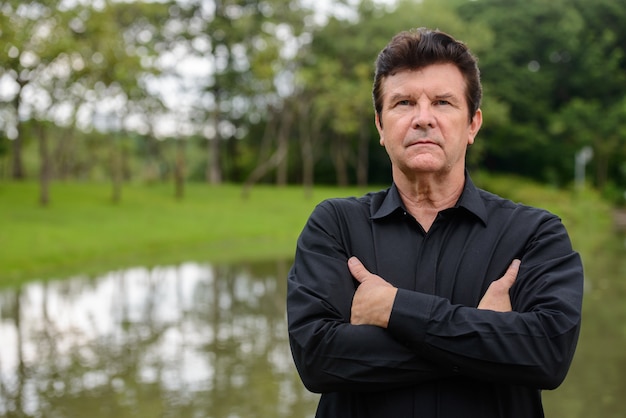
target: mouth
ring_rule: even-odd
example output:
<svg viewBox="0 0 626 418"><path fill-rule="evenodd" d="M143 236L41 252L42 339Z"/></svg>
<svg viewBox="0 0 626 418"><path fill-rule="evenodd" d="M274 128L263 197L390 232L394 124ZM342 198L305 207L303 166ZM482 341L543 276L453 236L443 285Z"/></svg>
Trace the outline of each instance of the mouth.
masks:
<svg viewBox="0 0 626 418"><path fill-rule="evenodd" d="M423 138L418 140L409 141L407 145L407 148L415 146L439 146L438 142L427 138Z"/></svg>

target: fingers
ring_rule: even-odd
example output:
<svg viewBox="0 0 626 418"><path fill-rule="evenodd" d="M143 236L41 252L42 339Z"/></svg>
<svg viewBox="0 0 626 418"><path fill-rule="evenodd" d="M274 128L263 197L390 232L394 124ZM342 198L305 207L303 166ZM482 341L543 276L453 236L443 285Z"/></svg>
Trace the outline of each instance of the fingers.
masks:
<svg viewBox="0 0 626 418"><path fill-rule="evenodd" d="M520 263L520 259L514 259L501 279L502 283L506 285L507 288L510 288L514 283L517 277L519 271Z"/></svg>
<svg viewBox="0 0 626 418"><path fill-rule="evenodd" d="M509 266L504 275L499 279L490 284L485 294L478 305L478 309L482 309L491 310L499 312L508 312L512 310L511 300L509 292L516 280L520 265L520 260L515 259Z"/></svg>
<svg viewBox="0 0 626 418"><path fill-rule="evenodd" d="M358 258L352 256L347 263L350 271L353 276L359 283L355 291L352 302L350 323L354 325L362 325L367 324L387 328L397 290L388 282L379 276L368 271Z"/></svg>
<svg viewBox="0 0 626 418"><path fill-rule="evenodd" d="M370 273L364 266L357 257L352 256L348 260L348 267L350 271L353 276L357 281L361 282L367 278Z"/></svg>

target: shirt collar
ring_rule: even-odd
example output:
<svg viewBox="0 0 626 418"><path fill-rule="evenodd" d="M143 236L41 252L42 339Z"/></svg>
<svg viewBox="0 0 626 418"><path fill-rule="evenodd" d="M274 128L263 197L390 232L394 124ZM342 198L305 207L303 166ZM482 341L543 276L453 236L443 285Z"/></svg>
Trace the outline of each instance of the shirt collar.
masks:
<svg viewBox="0 0 626 418"><path fill-rule="evenodd" d="M478 189L474 184L466 170L464 188L462 193L454 208L463 208L481 220L483 224L487 224L487 211ZM396 185L392 183L379 207L372 206L371 211L371 219L380 219L388 216L398 210L405 212L406 209L403 203Z"/></svg>
<svg viewBox="0 0 626 418"><path fill-rule="evenodd" d="M406 211L406 209L399 194L396 184L394 182L388 190L379 207L372 204L371 209L371 219L378 219L386 217L390 215L397 210Z"/></svg>

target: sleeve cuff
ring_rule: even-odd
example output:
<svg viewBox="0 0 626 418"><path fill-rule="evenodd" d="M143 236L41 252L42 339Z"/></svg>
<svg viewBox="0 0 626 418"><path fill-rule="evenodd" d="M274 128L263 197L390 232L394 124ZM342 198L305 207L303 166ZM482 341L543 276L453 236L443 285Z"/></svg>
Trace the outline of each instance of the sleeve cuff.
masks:
<svg viewBox="0 0 626 418"><path fill-rule="evenodd" d="M418 348L423 344L425 338L433 304L433 300L434 296L404 289L398 289L394 302L388 325L389 332L399 341L408 346Z"/></svg>

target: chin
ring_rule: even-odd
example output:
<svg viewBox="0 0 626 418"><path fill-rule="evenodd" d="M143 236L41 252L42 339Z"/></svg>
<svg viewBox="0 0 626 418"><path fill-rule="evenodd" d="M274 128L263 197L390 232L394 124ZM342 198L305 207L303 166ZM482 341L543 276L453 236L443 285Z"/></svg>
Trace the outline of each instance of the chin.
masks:
<svg viewBox="0 0 626 418"><path fill-rule="evenodd" d="M429 160L423 161L414 161L407 163L407 167L410 171L417 172L430 173L434 173L438 172L445 171L446 165L441 162L437 160L433 161L434 160Z"/></svg>

